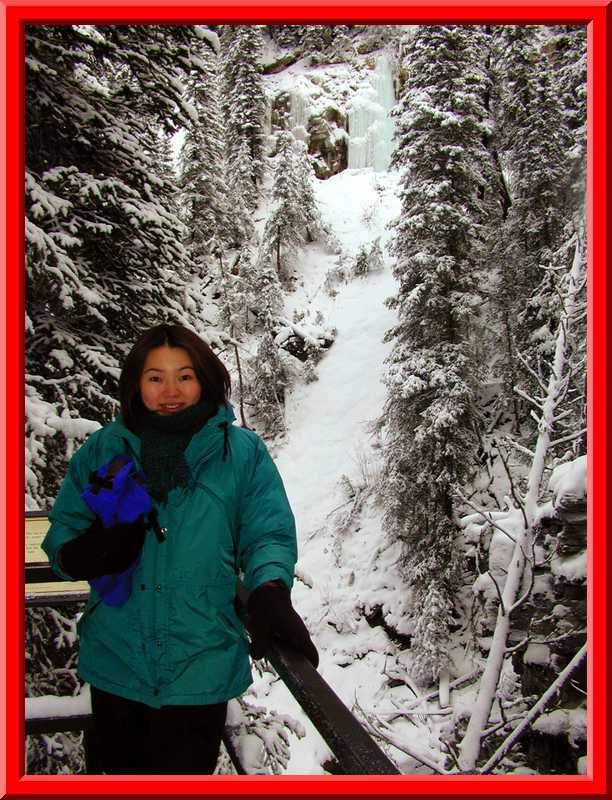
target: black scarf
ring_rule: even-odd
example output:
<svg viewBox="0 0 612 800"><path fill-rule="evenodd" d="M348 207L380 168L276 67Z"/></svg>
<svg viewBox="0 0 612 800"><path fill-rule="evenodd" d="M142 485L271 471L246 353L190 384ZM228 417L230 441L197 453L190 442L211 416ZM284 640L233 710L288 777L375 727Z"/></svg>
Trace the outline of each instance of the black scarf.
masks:
<svg viewBox="0 0 612 800"><path fill-rule="evenodd" d="M141 463L146 479L147 490L154 500L166 504L168 492L177 487L186 487L189 483L189 470L184 454L191 439L218 410L218 404L203 398L196 404L174 414L162 415L147 411L138 420L136 431L141 441Z"/></svg>

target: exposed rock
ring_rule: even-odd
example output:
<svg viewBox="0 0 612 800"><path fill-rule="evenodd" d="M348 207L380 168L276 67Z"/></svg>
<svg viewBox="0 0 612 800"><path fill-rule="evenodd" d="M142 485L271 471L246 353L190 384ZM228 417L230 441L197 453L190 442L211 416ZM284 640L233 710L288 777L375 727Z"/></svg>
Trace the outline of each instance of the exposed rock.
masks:
<svg viewBox="0 0 612 800"><path fill-rule="evenodd" d="M570 556L585 550L587 542L586 514L587 512L585 500L580 500L572 503L565 502L561 507L556 508L556 516L563 526L557 538L557 553L561 556Z"/></svg>
<svg viewBox="0 0 612 800"><path fill-rule="evenodd" d="M528 628L530 643L513 658L514 669L520 676L523 695L541 696L584 643L586 639L586 501L582 501L554 509L555 520L561 525L557 533L546 537L546 546L550 555L550 572L547 579L548 591L531 597L529 606L532 616ZM524 747L530 765L540 773L576 773L578 759L585 754L585 747L574 741L568 741L568 732L551 730L529 731L525 738ZM556 702L562 707L558 711L583 705L586 691L586 660L561 690Z"/></svg>
<svg viewBox="0 0 612 800"><path fill-rule="evenodd" d="M346 120L337 108L329 108L321 115L311 117L308 124L308 152L314 159L315 172L318 178L328 178L346 169L348 162L348 135L346 131Z"/></svg>
<svg viewBox="0 0 612 800"><path fill-rule="evenodd" d="M283 53L278 59L263 66L263 74L275 74L281 72L288 67L294 64L300 59L301 55L299 51Z"/></svg>
<svg viewBox="0 0 612 800"><path fill-rule="evenodd" d="M411 645L411 635L401 633L391 626L384 617L383 611L381 606L375 606L371 609L369 614L365 614L365 619L371 627L382 627L392 641L399 645L401 649L408 649Z"/></svg>
<svg viewBox="0 0 612 800"><path fill-rule="evenodd" d="M270 116L271 125L273 129L276 128L283 130L287 129L287 121L289 117L291 98L289 92L280 92L272 98Z"/></svg>
<svg viewBox="0 0 612 800"><path fill-rule="evenodd" d="M339 109L333 106L329 106L322 113L311 116L308 121L308 127L306 133L306 142L312 161L316 176L322 179L328 178L346 169L348 162L348 135L346 129L347 123L346 118ZM270 113L270 120L272 129L287 130L290 117L291 96L289 92L280 92L272 98Z"/></svg>
<svg viewBox="0 0 612 800"><path fill-rule="evenodd" d="M585 754L572 747L565 736L543 734L536 731L527 731L523 738L522 748L530 765L537 765L537 772L541 774L574 774L578 772L577 766L578 758Z"/></svg>

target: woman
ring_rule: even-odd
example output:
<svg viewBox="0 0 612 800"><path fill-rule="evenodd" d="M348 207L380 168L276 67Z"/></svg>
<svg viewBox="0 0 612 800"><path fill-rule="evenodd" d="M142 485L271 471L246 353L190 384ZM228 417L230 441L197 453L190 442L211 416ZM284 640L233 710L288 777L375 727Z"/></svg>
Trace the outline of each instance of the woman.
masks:
<svg viewBox="0 0 612 800"><path fill-rule="evenodd" d="M121 413L115 421L91 435L70 461L68 471L50 516L51 526L43 544L54 571L64 579L88 579L92 585L87 607L80 621L79 676L91 685L92 709L99 739L103 771L108 774L210 774L216 766L228 700L243 693L251 682L248 638L234 608L237 574L249 592L249 628L253 658L263 657L274 635L299 649L316 667L319 657L302 621L291 606L290 595L297 552L294 519L278 472L263 443L253 431L232 425L235 417L227 399L231 387L228 372L203 339L180 325L159 325L142 334L127 357L119 381Z"/></svg>

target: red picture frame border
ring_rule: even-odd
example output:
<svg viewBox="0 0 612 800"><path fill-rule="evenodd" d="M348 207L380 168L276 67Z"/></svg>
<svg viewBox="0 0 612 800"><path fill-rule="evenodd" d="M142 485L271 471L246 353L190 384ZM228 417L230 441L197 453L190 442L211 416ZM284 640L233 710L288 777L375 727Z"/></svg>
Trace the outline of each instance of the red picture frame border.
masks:
<svg viewBox="0 0 612 800"><path fill-rule="evenodd" d="M154 795L159 796L195 795L214 797L273 795L320 796L416 796L538 797L542 796L607 797L607 719L609 704L606 684L607 646L607 597L606 496L610 487L606 471L606 410L608 329L606 323L609 208L607 204L610 168L606 150L610 111L608 74L611 19L610 2L577 3L494 3L424 2L412 5L391 1L374 7L362 2L317 2L287 6L279 0L261 5L251 2L204 3L187 1L175 7L161 0L124 5L118 0L103 2L15 2L0 0L0 35L2 42L0 153L3 180L0 213L3 253L6 257L0 311L5 323L3 373L0 377L4 481L0 489L0 504L5 516L1 553L5 592L0 602L5 634L3 657L0 661L5 713L2 797ZM24 776L24 538L23 383L24 255L23 196L24 150L23 33L26 24L59 24L72 22L205 23L344 22L376 24L442 23L469 24L587 24L589 33L588 202L589 277L588 374L589 412L589 560L588 603L589 641L588 677L589 695L588 770L585 776L340 776L216 776L195 779L178 777Z"/></svg>

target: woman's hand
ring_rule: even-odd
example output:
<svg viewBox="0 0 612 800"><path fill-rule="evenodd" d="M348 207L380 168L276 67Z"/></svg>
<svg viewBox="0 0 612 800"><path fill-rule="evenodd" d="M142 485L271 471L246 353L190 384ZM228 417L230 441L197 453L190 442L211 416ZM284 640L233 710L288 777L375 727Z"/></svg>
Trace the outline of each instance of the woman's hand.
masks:
<svg viewBox="0 0 612 800"><path fill-rule="evenodd" d="M262 584L250 594L248 602L248 617L247 628L251 637L251 654L254 659L262 658L268 650L273 637L290 645L303 654L316 669L319 662L319 656L304 623L291 604L290 593L284 584L275 581Z"/></svg>
<svg viewBox="0 0 612 800"><path fill-rule="evenodd" d="M91 580L106 575L121 573L133 563L142 549L146 532L145 521L141 518L131 523L122 523L106 528L97 517L91 527L85 532L62 546L58 555L60 567L74 579Z"/></svg>

